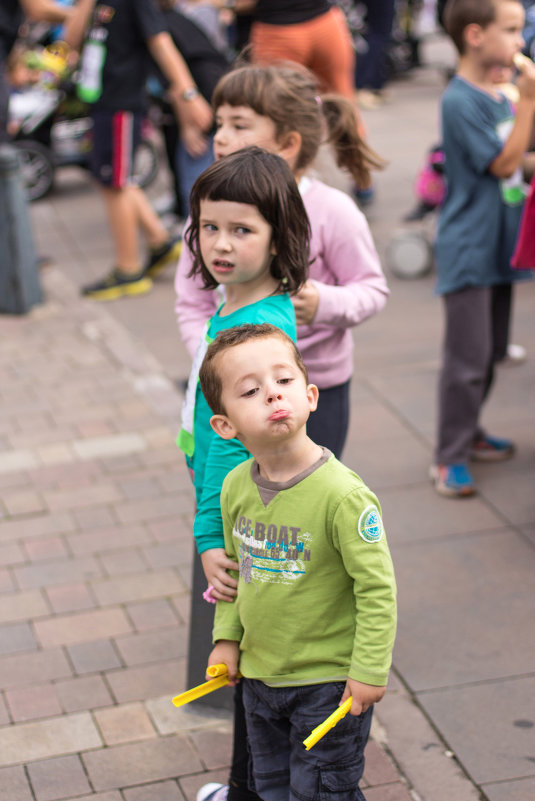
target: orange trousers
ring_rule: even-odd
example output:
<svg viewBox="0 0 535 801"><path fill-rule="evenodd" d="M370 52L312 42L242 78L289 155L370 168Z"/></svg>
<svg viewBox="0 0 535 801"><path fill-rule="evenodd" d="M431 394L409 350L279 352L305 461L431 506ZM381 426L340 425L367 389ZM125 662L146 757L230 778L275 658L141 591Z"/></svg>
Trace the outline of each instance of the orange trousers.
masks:
<svg viewBox="0 0 535 801"><path fill-rule="evenodd" d="M288 25L274 25L258 22L253 23L250 37L252 62L259 64L268 64L281 61L294 61L306 67L315 74L323 91L334 91L354 100L355 88L354 84L355 64L354 50L345 17L341 9L334 7L328 12L303 23Z"/></svg>

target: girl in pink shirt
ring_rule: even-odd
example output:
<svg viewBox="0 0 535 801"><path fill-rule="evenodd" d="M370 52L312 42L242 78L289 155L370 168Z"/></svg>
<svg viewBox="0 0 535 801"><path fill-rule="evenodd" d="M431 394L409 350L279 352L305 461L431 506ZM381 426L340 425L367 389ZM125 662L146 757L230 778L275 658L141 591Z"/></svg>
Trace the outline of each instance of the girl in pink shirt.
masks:
<svg viewBox="0 0 535 801"><path fill-rule="evenodd" d="M307 428L310 437L340 457L349 425L349 389L353 366L353 337L350 329L380 311L386 303L388 289L366 218L348 195L308 175L307 171L325 138L333 145L338 165L348 170L361 189L370 186L370 170L381 168L383 163L360 138L355 108L348 99L332 94L319 95L315 79L308 71L295 65L263 66L246 65L233 70L219 81L213 96L217 130L214 140L214 156L218 159L252 143L280 155L288 162L297 181L312 228L310 278L294 299L299 347L313 383L321 389L318 410L310 416ZM190 353L194 355L205 323L215 312L221 301L215 292L206 292L198 280L190 276L193 256L184 247L178 266L175 282L177 296L176 309L181 335Z"/></svg>

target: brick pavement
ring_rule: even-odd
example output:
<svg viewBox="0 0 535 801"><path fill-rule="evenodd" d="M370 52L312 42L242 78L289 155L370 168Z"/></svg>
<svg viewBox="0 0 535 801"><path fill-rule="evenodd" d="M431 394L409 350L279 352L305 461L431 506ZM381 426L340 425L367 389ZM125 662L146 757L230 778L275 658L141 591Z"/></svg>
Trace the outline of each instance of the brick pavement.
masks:
<svg viewBox="0 0 535 801"><path fill-rule="evenodd" d="M152 355L99 305L85 302L61 271L53 267L42 275L47 302L24 317L0 316L0 800L9 801L191 801L205 781L225 779L230 755L231 727L228 713L194 709L176 710L170 696L184 689L192 544L191 531L193 498L188 475L173 441L180 396ZM378 739L369 743L365 779L368 801L410 801L409 788Z"/></svg>

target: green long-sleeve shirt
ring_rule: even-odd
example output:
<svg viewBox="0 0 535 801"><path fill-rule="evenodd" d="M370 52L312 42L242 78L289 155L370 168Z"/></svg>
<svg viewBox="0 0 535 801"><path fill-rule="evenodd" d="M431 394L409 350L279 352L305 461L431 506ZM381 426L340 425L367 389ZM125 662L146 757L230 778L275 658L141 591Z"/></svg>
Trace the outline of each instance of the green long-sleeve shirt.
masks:
<svg viewBox="0 0 535 801"><path fill-rule="evenodd" d="M377 499L360 478L328 453L308 470L284 484L270 482L260 477L257 464L251 459L235 468L224 481L221 500L226 553L240 564L237 600L233 603L218 602L213 633L214 642L224 639L240 642L240 670L245 677L258 679L272 686L287 686L353 679L381 687L387 683L396 628L395 578Z"/></svg>

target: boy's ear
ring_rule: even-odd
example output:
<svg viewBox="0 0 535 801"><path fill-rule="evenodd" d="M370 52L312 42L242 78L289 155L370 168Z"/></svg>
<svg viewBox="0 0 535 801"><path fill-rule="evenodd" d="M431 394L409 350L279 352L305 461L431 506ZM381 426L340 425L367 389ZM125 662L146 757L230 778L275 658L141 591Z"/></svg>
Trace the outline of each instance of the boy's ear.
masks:
<svg viewBox="0 0 535 801"><path fill-rule="evenodd" d="M463 33L465 44L472 48L476 48L480 46L482 41L484 30L478 23L472 23L467 25Z"/></svg>
<svg viewBox="0 0 535 801"><path fill-rule="evenodd" d="M309 402L309 406L310 412L314 412L317 408L319 393L318 387L313 384L307 384L307 397Z"/></svg>
<svg viewBox="0 0 535 801"><path fill-rule="evenodd" d="M210 420L210 424L213 430L222 438L226 440L233 439L237 434L237 430L226 416L221 414L214 414Z"/></svg>

